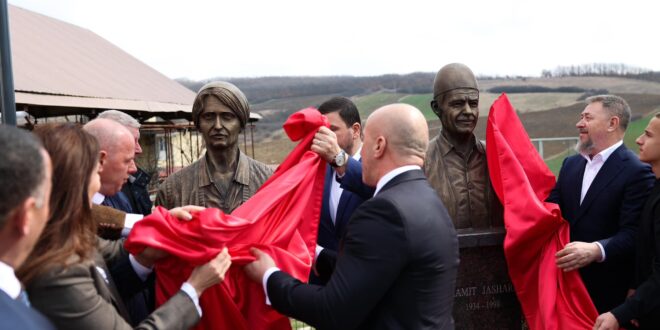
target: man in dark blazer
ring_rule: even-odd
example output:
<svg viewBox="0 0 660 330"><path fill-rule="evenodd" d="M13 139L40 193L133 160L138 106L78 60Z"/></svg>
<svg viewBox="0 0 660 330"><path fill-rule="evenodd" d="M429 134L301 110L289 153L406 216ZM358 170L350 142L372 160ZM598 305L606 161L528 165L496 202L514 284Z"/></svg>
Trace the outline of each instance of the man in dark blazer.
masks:
<svg viewBox="0 0 660 330"><path fill-rule="evenodd" d="M22 265L32 250L48 220L52 170L50 158L39 142L30 133L11 126L0 125L0 329L54 329L53 325L42 315L30 307L29 300L13 270Z"/></svg>
<svg viewBox="0 0 660 330"><path fill-rule="evenodd" d="M594 329L603 330L613 329L618 330L620 325L627 326L630 321L639 329L660 329L660 264L657 260L660 256L660 112L651 119L643 134L635 141L639 146L639 156L640 160L651 165L656 180L653 188L642 209L639 236L636 246L636 259L633 285L634 293L622 304L598 317Z"/></svg>
<svg viewBox="0 0 660 330"><path fill-rule="evenodd" d="M318 152L321 157L328 161L323 194L323 198L318 231L317 252L324 250L336 252L341 238L345 230L347 223L354 211L364 200L361 196L343 188L336 176L345 174L346 170L361 172L360 154L359 153L362 146L362 130L359 112L354 103L346 97L333 97L320 105L318 110L327 117L330 124L329 128L323 127L315 134L316 142L312 150ZM325 284L329 278L318 278L318 270L313 270L310 274L310 283L319 284Z"/></svg>
<svg viewBox="0 0 660 330"><path fill-rule="evenodd" d="M579 142L576 148L579 153L564 160L557 183L547 201L559 204L563 216L570 224L571 242L556 254L556 265L565 271L579 270L585 285L598 311L602 313L611 309L624 301L632 279L633 269L634 247L637 234L639 213L653 183L653 177L649 166L640 162L636 155L625 147L622 140L631 115L627 102L616 95L601 95L588 98L588 103L576 125L579 131Z"/></svg>
<svg viewBox="0 0 660 330"><path fill-rule="evenodd" d="M336 266L326 286L305 284L276 268L271 257L256 248L251 251L257 259L245 267L246 274L253 280L263 284L267 296L274 308L282 313L301 320L320 329L454 329L452 310L458 259L458 244L456 234L445 207L429 184L421 169L428 141L428 128L422 112L409 105L395 104L380 108L371 115L366 126L364 144L361 152L364 184L377 188L374 197L364 202L355 212L350 220L336 259Z"/></svg>

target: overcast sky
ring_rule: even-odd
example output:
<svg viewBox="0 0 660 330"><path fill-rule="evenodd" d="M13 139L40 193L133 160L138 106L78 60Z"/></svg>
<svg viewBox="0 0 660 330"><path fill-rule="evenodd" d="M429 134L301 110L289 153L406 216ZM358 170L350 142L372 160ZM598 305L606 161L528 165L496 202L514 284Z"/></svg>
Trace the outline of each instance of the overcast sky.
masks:
<svg viewBox="0 0 660 330"><path fill-rule="evenodd" d="M389 73L434 72L449 62L464 62L480 75L539 75L543 69L552 69L559 65L594 63L621 63L660 71L660 26L657 21L660 5L657 1L565 0L525 1L409 0L403 1L339 0L327 1L305 0L185 0L9 0L9 3L89 29L171 78L247 77L285 75L377 75Z"/></svg>

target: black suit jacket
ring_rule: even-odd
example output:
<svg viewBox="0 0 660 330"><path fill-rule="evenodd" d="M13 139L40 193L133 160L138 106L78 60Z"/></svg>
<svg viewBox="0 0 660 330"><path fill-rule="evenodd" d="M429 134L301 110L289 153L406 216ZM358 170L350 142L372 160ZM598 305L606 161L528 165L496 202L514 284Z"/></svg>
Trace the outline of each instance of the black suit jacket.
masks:
<svg viewBox="0 0 660 330"><path fill-rule="evenodd" d="M624 303L611 311L622 325L635 318L639 321L641 329L660 329L660 209L660 180L656 180L655 186L645 204L641 216L640 233L637 245L635 287L637 292Z"/></svg>
<svg viewBox="0 0 660 330"><path fill-rule="evenodd" d="M336 266L327 286L306 285L283 272L273 272L267 283L268 295L274 308L281 312L321 329L453 329L452 309L458 258L458 244L455 230L444 206L428 183L421 169L400 174L386 184L377 195L363 203L356 211L350 221L336 261Z"/></svg>
<svg viewBox="0 0 660 330"><path fill-rule="evenodd" d="M38 330L44 330L55 329L53 325L42 315L38 312L28 307L24 304L11 298L4 291L0 290L0 329L14 330L15 329Z"/></svg>
<svg viewBox="0 0 660 330"><path fill-rule="evenodd" d="M594 179L581 204L580 199L581 188L586 162L582 155L575 155L565 159L556 185L547 201L558 203L563 216L570 224L571 241L600 242L604 248L607 259L603 262L595 262L581 269L580 273L586 287L599 313L608 311L624 301L628 289L632 283L634 253L638 224L638 218L643 204L648 195L653 182L653 176L649 166L641 162L635 154L622 145L611 154Z"/></svg>

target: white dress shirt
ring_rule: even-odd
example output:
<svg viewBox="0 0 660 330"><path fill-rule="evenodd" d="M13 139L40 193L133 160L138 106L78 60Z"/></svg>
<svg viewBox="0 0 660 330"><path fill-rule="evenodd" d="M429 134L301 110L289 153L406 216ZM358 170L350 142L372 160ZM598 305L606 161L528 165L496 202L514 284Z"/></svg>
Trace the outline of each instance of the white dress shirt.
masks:
<svg viewBox="0 0 660 330"><path fill-rule="evenodd" d="M623 141L621 140L592 157L587 154L582 153L581 155L587 160L585 167L581 189L580 204L582 204L585 196L598 173L604 164L614 151L622 145ZM601 251L602 257L598 262L603 262L606 258L605 250L600 242L595 242Z"/></svg>
<svg viewBox="0 0 660 330"><path fill-rule="evenodd" d="M22 289L20 282L15 275L14 269L10 266L5 263L0 261L0 289L13 299L17 299Z"/></svg>
<svg viewBox="0 0 660 330"><path fill-rule="evenodd" d="M622 140L605 149L591 158L586 154L580 154L585 158L587 162L585 168L581 189L580 205L585 197L588 190L596 176L604 164L612 153L619 147L623 144Z"/></svg>

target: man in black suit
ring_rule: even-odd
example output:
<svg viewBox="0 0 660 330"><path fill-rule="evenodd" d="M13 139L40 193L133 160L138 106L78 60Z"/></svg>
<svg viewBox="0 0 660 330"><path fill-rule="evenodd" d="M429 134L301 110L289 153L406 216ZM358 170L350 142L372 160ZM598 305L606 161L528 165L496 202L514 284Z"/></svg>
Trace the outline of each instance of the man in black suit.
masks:
<svg viewBox="0 0 660 330"><path fill-rule="evenodd" d="M660 112L651 119L643 134L635 141L639 146L639 156L640 160L651 165L656 178L654 186L642 209L639 236L637 241L635 274L632 288L637 288L632 295L622 304L608 312L599 316L593 329L604 330L612 329L618 330L621 325L625 326L631 321L638 329L660 329L660 263L658 259L660 255Z"/></svg>
<svg viewBox="0 0 660 330"><path fill-rule="evenodd" d="M39 142L30 133L11 126L0 125L0 321L0 329L54 329L51 323L41 314L29 307L29 301L13 270L22 265L32 250L48 220L52 170L50 158Z"/></svg>
<svg viewBox="0 0 660 330"><path fill-rule="evenodd" d="M556 254L556 265L565 271L579 270L584 283L597 310L601 313L609 310L623 302L632 279L633 259L640 211L653 183L653 177L649 166L640 162L637 156L623 145L623 138L632 113L626 101L615 95L599 95L587 99L588 103L576 125L579 131L578 154L565 159L556 185L547 201L559 204L563 216L570 224L571 242Z"/></svg>
<svg viewBox="0 0 660 330"><path fill-rule="evenodd" d="M274 308L282 313L301 320L320 329L454 329L452 309L458 258L458 246L457 237L448 213L421 170L428 141L428 128L422 112L409 105L395 104L380 108L370 116L366 126L362 151L363 180L365 184L377 188L374 197L364 202L355 212L349 222L345 236L341 243L334 270L327 285L323 286L305 284L276 268L271 257L256 248L251 251L257 259L245 267L246 274L253 280L263 284L267 296Z"/></svg>

